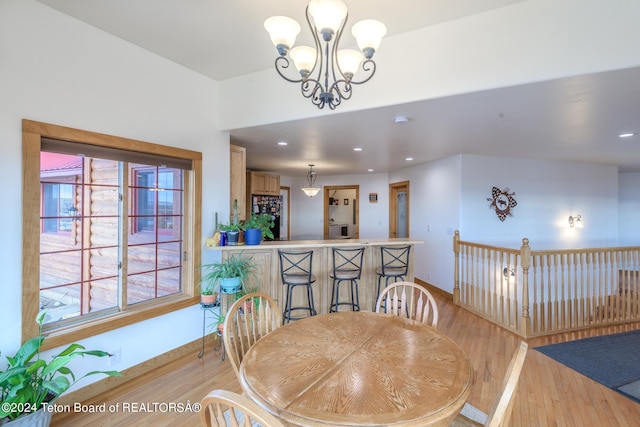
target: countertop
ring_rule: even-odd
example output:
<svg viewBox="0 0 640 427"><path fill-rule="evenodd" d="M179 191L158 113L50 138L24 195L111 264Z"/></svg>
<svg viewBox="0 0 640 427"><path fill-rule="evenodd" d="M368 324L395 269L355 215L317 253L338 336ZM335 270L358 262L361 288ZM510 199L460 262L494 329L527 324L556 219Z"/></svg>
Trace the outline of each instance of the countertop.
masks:
<svg viewBox="0 0 640 427"><path fill-rule="evenodd" d="M256 250L263 250L266 248L291 248L322 247L349 246L370 245L374 246L389 245L416 244L423 244L423 241L409 238L374 238L370 239L340 239L318 240L294 240L272 241L264 241L259 245L213 246L207 246L204 248L209 250L232 251L236 251L241 250L245 251Z"/></svg>

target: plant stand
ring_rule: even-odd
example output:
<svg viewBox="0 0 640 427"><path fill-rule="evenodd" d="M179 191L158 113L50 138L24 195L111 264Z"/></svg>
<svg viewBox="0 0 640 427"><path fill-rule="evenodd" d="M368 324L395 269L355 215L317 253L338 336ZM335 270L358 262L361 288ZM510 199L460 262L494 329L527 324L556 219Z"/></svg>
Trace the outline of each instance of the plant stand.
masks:
<svg viewBox="0 0 640 427"><path fill-rule="evenodd" d="M216 301L215 303L209 304L199 303L203 314L202 329L202 346L201 350L198 355L198 358L202 358L204 354L205 347L206 325L206 316L207 310L220 306L220 302ZM214 351L218 351L215 347L214 345ZM222 359L224 360L224 351ZM222 307L219 308L222 310Z"/></svg>

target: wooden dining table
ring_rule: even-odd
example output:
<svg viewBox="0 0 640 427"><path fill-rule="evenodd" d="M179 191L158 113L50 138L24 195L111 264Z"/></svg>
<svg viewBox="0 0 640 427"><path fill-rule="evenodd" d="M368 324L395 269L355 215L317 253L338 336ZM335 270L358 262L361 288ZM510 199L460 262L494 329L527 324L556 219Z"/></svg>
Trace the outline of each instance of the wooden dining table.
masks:
<svg viewBox="0 0 640 427"><path fill-rule="evenodd" d="M370 312L339 312L309 317L280 327L254 344L245 355L240 368L240 382L245 395L290 426L446 426L462 408L471 390L473 372L466 354L456 343L433 327L403 318Z"/></svg>

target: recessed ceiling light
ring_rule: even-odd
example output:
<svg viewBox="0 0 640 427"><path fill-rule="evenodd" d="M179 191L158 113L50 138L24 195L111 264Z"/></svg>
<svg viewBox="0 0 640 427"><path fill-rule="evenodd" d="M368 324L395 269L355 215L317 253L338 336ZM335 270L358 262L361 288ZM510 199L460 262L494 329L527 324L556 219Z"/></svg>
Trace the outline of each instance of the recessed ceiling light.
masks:
<svg viewBox="0 0 640 427"><path fill-rule="evenodd" d="M412 157L408 157L404 159L407 161L411 161L414 159Z"/></svg>
<svg viewBox="0 0 640 427"><path fill-rule="evenodd" d="M622 138L626 138L631 137L637 135L634 133L623 133L618 135L620 136L618 137Z"/></svg>
<svg viewBox="0 0 640 427"><path fill-rule="evenodd" d="M370 168L366 171L371 172L375 171L373 170L375 169Z"/></svg>
<svg viewBox="0 0 640 427"><path fill-rule="evenodd" d="M408 117L406 116L396 116L394 120L395 123L405 123L409 121Z"/></svg>
<svg viewBox="0 0 640 427"><path fill-rule="evenodd" d="M357 151L358 152L363 151L363 149L359 147L355 147L354 149L353 147L353 151Z"/></svg>
<svg viewBox="0 0 640 427"><path fill-rule="evenodd" d="M278 143L276 143L280 146L286 146L289 144L285 141L278 141Z"/></svg>

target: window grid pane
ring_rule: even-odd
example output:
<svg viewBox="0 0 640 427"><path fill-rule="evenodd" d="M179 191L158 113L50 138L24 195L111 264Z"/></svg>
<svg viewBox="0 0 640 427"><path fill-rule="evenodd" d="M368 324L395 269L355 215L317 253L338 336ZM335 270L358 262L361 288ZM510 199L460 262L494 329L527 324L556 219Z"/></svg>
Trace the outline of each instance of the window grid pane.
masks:
<svg viewBox="0 0 640 427"><path fill-rule="evenodd" d="M41 151L41 236L40 241L41 307L49 309L46 324L118 307L120 261L127 263L127 305L181 292L183 221L183 172L179 169L136 164L129 166L130 186L129 206L123 212L129 215L130 232L126 260L120 260L120 238L123 219L120 215L120 201L123 190L120 171L127 165L117 161Z"/></svg>

